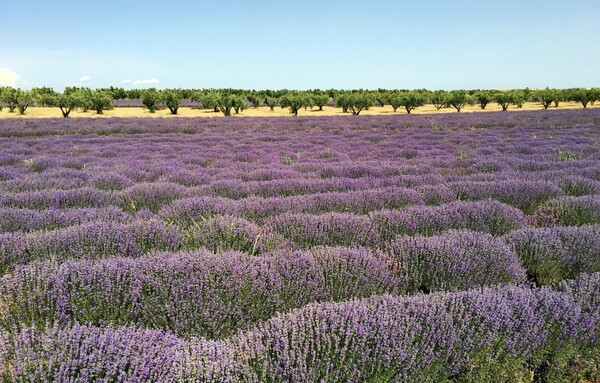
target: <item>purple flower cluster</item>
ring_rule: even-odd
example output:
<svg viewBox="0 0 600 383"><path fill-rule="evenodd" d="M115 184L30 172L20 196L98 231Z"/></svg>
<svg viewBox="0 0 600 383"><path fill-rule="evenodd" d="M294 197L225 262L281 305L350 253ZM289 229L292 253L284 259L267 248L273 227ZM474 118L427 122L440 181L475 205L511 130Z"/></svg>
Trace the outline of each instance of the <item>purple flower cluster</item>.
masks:
<svg viewBox="0 0 600 383"><path fill-rule="evenodd" d="M417 237L401 236L385 247L385 252L391 259L393 263L393 269L408 282L408 292L422 291L428 293L432 291L464 290L479 286L499 284L519 283L525 281L525 272L519 263L518 257L504 241L489 234L461 230L447 232L443 235L429 237L415 236Z"/></svg>
<svg viewBox="0 0 600 383"><path fill-rule="evenodd" d="M180 243L180 233L176 228L167 226L160 221L152 220L136 221L127 224L110 222L92 222L53 231L25 233L17 232L0 234L0 272L4 272L15 264L25 264L35 260L53 259L59 262L69 259L94 259L118 256L127 256L136 257L153 250L176 250Z"/></svg>
<svg viewBox="0 0 600 383"><path fill-rule="evenodd" d="M481 182L464 181L448 185L456 193L458 200L481 200L492 199L517 207L527 214L531 214L537 206L553 198L564 195L563 191L557 186L549 182L539 181L509 180L501 180L503 181Z"/></svg>
<svg viewBox="0 0 600 383"><path fill-rule="evenodd" d="M577 197L563 197L551 200L540 206L535 212L532 218L532 222L536 225L543 226L552 226L556 225L565 226L576 226L600 224L600 194Z"/></svg>
<svg viewBox="0 0 600 383"><path fill-rule="evenodd" d="M150 256L135 258L114 257L100 260L70 260L59 265L55 262L39 262L17 267L0 281L0 296L7 298L0 307L0 327L8 327L12 324L78 323L144 326L171 331L186 336L199 335L211 338L220 338L269 318L278 313L301 307L311 302L336 301L385 293L401 292L405 283L388 268L387 261L364 249L338 248L321 248L308 252L278 252L262 256L251 256L236 252L217 254L203 250L189 253L160 253Z"/></svg>
<svg viewBox="0 0 600 383"><path fill-rule="evenodd" d="M531 280L539 284L555 284L563 280L573 278L583 272L600 272L600 225L593 226L538 228L527 228L511 232L502 238L513 247L527 271Z"/></svg>
<svg viewBox="0 0 600 383"><path fill-rule="evenodd" d="M380 242L380 238L375 227L368 217L342 213L328 213L323 215L301 214L287 214L274 217L267 221L266 226L276 231L301 248L308 248L321 245L328 246L365 246L376 247Z"/></svg>
<svg viewBox="0 0 600 383"><path fill-rule="evenodd" d="M556 290L509 286L458 292L403 297L384 295L338 303L311 304L295 311L277 316L253 328L220 341L210 341L200 338L182 339L165 332L132 327L50 326L39 329L25 327L12 333L0 331L0 365L5 367L0 376L7 381L86 381L103 379L133 382L357 382L380 380L391 382L459 381L486 381L484 377L502 373L509 382L528 376L543 381L552 381L553 374L562 374L564 381L575 381L575 377L595 373L593 364L568 370L552 362L555 355L574 360L587 350L598 351L595 335L598 331L597 310L598 272L561 286Z"/></svg>
<svg viewBox="0 0 600 383"><path fill-rule="evenodd" d="M488 233L495 235L501 235L521 227L525 225L525 216L520 210L496 201L479 201L477 202L455 202L433 207L418 206L406 208L402 210L384 210L371 213L371 221L380 234L382 239L389 240L400 234L405 235L434 235L450 229L465 229Z"/></svg>

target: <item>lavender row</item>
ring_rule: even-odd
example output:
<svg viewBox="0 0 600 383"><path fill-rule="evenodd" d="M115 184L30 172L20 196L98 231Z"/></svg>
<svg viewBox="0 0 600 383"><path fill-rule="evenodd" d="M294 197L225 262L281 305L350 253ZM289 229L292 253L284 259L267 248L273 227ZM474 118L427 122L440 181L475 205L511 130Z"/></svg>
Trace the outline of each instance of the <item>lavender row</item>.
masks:
<svg viewBox="0 0 600 383"><path fill-rule="evenodd" d="M404 129L412 127L422 127L434 129L456 129L527 126L547 126L549 123L557 127L570 126L574 120L584 124L594 124L598 117L598 111L594 109L586 110L567 110L543 111L542 119L539 111L534 111L478 114L407 115L379 116L339 116L290 118L286 117L256 118L247 117L236 119L216 119L204 118L167 119L149 124L147 119L141 118L124 119L120 118L86 119L85 125L75 120L53 119L27 120L3 119L0 123L0 131L4 137L76 134L111 134L124 133L128 134L181 132L190 134L211 132L217 129L230 130L236 128L251 130L280 126L283 131L296 131L300 129L309 129L330 124L355 129L367 126L377 126L392 129Z"/></svg>
<svg viewBox="0 0 600 383"><path fill-rule="evenodd" d="M179 199L164 207L159 211L160 215L179 224L186 225L199 221L206 217L228 214L243 217L260 222L268 217L280 214L291 213L355 212L359 214L382 209L395 209L410 205L418 205L423 203L418 193L413 190L393 187L382 189L362 190L354 192L339 192L312 194L281 198L274 197L270 198L250 197L237 200L226 199L221 197L199 197Z"/></svg>
<svg viewBox="0 0 600 383"><path fill-rule="evenodd" d="M556 290L527 288L512 286L406 297L385 295L339 303L312 304L293 312L275 317L250 330L218 342L197 338L183 340L169 333L132 327L50 326L43 329L24 328L14 333L0 332L0 365L7 366L1 376L5 381L23 382L30 381L83 382L101 380L132 382L343 382L385 381L389 382L462 381L488 381L501 375L507 381L561 381L594 380L600 376L595 362L598 349L599 319L596 305L590 305L600 288L600 277L597 273L584 275L577 280L566 283Z"/></svg>
<svg viewBox="0 0 600 383"><path fill-rule="evenodd" d="M527 271L529 279L535 283L544 285L557 283L567 279L571 279L584 272L600 272L600 224L591 226L540 228L527 228L511 232L502 238L513 247Z"/></svg>
<svg viewBox="0 0 600 383"><path fill-rule="evenodd" d="M77 322L81 323L144 326L172 331L181 335L200 335L212 338L225 336L282 312L314 302L335 301L384 293L412 293L418 290L425 291L466 289L481 286L525 282L525 274L516 255L505 242L485 234L463 231L440 237L398 239L385 252L377 254L369 250L340 247L314 249L309 252L281 251L254 257L235 252L216 254L204 250L191 253L163 253L141 258L114 257L96 262L92 260L36 263L16 268L1 281L0 295L10 297L0 311L4 327L20 323Z"/></svg>
<svg viewBox="0 0 600 383"><path fill-rule="evenodd" d="M95 221L54 231L25 233L20 232L0 234L0 274L4 273L14 265L25 264L37 260L47 260L51 259L61 262L66 260L79 258L92 259L120 256L136 257L153 250L175 250L179 248L181 240L181 233L176 227L168 226L161 221L151 219L131 222L126 224L122 223Z"/></svg>
<svg viewBox="0 0 600 383"><path fill-rule="evenodd" d="M279 252L253 257L237 252L215 254L206 250L187 253L162 253L140 258L124 258L118 257L97 261L40 262L17 268L0 281L0 296L7 297L0 309L0 327L8 328L20 324L33 324L60 323L64 325L73 322L101 325L134 325L170 331L180 335L221 338L265 320L280 312L285 312L312 302L336 301L388 292L399 292L405 289L402 279L387 267L386 261L368 250L344 248L321 248L308 252Z"/></svg>

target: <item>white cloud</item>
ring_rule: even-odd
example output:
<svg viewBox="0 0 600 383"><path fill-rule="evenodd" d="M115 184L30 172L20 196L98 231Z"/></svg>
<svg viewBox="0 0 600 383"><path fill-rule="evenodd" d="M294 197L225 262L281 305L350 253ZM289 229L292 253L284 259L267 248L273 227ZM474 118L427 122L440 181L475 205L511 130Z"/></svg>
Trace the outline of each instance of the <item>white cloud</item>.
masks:
<svg viewBox="0 0 600 383"><path fill-rule="evenodd" d="M4 67L5 68L0 68L0 85L4 85L13 86L18 83L20 82L21 78L18 74L11 70L11 69Z"/></svg>
<svg viewBox="0 0 600 383"><path fill-rule="evenodd" d="M124 84L143 85L147 85L160 83L159 82L159 80L155 78L151 78L149 79L143 79L139 80L127 79L122 81L121 83Z"/></svg>
<svg viewBox="0 0 600 383"><path fill-rule="evenodd" d="M89 76L83 76L77 81L82 82L86 82L91 80L92 78Z"/></svg>

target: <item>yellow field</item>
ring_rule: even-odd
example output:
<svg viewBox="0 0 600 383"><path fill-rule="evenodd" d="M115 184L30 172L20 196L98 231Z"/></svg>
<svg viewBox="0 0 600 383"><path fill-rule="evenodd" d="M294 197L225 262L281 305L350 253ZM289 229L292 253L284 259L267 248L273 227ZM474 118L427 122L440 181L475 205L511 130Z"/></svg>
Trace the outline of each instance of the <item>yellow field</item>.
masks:
<svg viewBox="0 0 600 383"><path fill-rule="evenodd" d="M85 112L77 111L71 112L70 117L79 118L84 117L149 117L153 118L190 117L223 117L223 113L210 110L185 107L180 108L177 115L171 115L168 109L159 110L151 114L147 109L139 107L119 107L111 110L106 110L101 116L92 111ZM6 107L0 113L0 118L60 118L62 115L59 108L35 107L28 108L25 115L21 115L16 111L10 114ZM232 116L244 117L290 116L289 109L277 107L272 112L268 107L249 108L236 116L232 110ZM299 116L314 116L345 115L340 108L325 106L321 112L317 107L307 110L303 109L299 112ZM376 106L362 111L360 115L377 115L406 114L405 109L399 108L395 114L390 105L383 107ZM426 105L412 111L413 114L442 113L456 113L455 108L442 108L439 112L431 105ZM495 111L500 111L501 107L493 102L484 111L477 105L465 107L460 113ZM531 110L543 110L542 106L538 103L526 103L520 110L515 106L510 106L508 111ZM573 102L561 102L558 108L552 106L548 109L583 109L581 104ZM600 102L593 106L588 104L588 108L600 108Z"/></svg>

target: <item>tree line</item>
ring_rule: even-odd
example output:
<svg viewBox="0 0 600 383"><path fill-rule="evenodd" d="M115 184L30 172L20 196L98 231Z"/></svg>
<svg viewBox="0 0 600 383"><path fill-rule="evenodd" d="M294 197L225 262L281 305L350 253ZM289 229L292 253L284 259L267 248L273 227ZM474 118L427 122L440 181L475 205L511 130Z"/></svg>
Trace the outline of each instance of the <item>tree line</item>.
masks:
<svg viewBox="0 0 600 383"><path fill-rule="evenodd" d="M113 100L132 99L140 100L152 114L159 108L168 108L171 114L177 115L183 99L199 103L199 107L221 113L230 117L233 111L236 115L248 108L268 107L272 110L277 107L288 108L291 114L296 115L302 109L311 109L317 107L322 111L325 104L341 108L343 112L358 115L364 110L377 106L391 106L395 113L401 107L409 114L415 109L430 103L438 110L445 108L454 108L458 113L467 105L478 105L482 110L492 103L498 103L504 112L512 105L520 109L525 102L537 102L546 109L568 101L580 103L585 108L600 100L600 88L541 89L533 90L527 88L504 91L494 90L440 90L432 91L424 89L414 90L392 90L386 89L370 90L360 89L356 90L318 89L304 91L286 90L202 89L134 89L128 90L113 87L96 89L77 87L67 87L61 94L48 87L39 87L27 90L3 86L0 90L0 110L6 106L12 114L16 109L22 115L30 105L56 107L60 109L64 117L68 117L73 110L78 109L85 111L92 110L99 114L113 107Z"/></svg>

